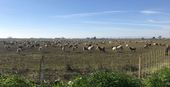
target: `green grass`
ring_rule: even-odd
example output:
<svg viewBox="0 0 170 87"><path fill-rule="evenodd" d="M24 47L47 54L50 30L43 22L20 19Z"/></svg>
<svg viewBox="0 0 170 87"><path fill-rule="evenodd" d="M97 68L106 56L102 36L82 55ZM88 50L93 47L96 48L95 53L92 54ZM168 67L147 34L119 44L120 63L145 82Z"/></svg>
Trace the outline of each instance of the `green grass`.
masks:
<svg viewBox="0 0 170 87"><path fill-rule="evenodd" d="M137 44L134 42L139 41L143 41L141 40L130 40L133 42L128 43L128 40L111 40L112 41L114 41L113 45L108 43L104 44L99 43L99 46L105 46L106 48L106 53L100 52L96 50L93 50L89 52L85 51L83 51L83 47L85 46L87 47L84 43L84 41L88 41L86 42L89 43L92 41L94 42L103 41L107 42L110 41L110 40L79 40L78 41L79 42L83 42L83 43L79 44L78 45L78 49L74 52L70 50L72 49L66 48L65 52L61 52L61 48L57 47L51 47L45 48L44 46L41 52L38 51L38 47L34 48L29 48L31 49L24 48L21 54L16 53L16 49L17 49L16 45L8 45L12 48L6 50L2 47L4 46L1 42L0 45L0 68L3 72L11 74L16 74L24 78L31 79L35 79L38 81L39 77L38 73L39 75L40 60L43 54L45 56L44 61L44 78L46 82L52 82L59 77L62 81L66 82L79 75L86 75L93 72L94 71L102 70L113 71L120 71L124 73L126 73L133 76L137 76L138 70L138 63L139 63L138 59L140 54L142 54L142 69L145 70L152 68L152 66L156 66L157 65L153 65L145 67L144 65L147 65L153 61L155 62L155 60L147 61L147 57L152 59L157 57L158 61L162 60L161 56L164 56L162 55L158 55L157 50L163 50L167 47L163 46L152 46L147 49L144 49L143 47L145 43L138 42ZM137 48L136 52L131 52L130 49L124 47L127 45L123 43L124 50L122 51L115 52L111 50L111 46L115 46L117 45L116 41L122 41L126 42L132 47L136 47ZM151 40L160 43L170 44L170 41L166 40ZM68 70L67 64L71 67L71 70ZM72 41L76 43L77 41L78 40L70 40L68 41ZM66 43L65 41L62 45ZM53 40L49 40L47 41L51 41ZM94 45L95 47L96 49L96 45ZM150 56L146 56L148 55L152 55ZM133 71L133 67L135 68ZM126 66L129 65L129 67ZM70 45L72 44L71 42Z"/></svg>
<svg viewBox="0 0 170 87"><path fill-rule="evenodd" d="M145 79L143 80L138 79L137 77L131 76L126 75L122 73L116 71L112 72L104 71L96 71L90 74L86 75L80 75L71 79L71 80L67 82L63 82L60 78L56 79L53 84L45 82L43 83L45 84L39 85L35 82L37 81L30 81L27 79L24 80L24 79L16 75L11 75L3 76L3 74L0 74L0 86L3 87L169 87L170 85L170 76L169 71L170 73L170 68L164 68L164 69L160 71L157 73L151 75Z"/></svg>

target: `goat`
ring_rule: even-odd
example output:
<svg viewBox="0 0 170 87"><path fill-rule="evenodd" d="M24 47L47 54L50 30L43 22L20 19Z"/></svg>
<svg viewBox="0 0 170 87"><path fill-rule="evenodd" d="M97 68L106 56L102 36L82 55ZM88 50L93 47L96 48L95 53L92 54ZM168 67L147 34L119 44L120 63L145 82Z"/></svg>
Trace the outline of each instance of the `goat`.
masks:
<svg viewBox="0 0 170 87"><path fill-rule="evenodd" d="M105 47L96 46L98 47L95 49L100 50L101 53L101 51L105 52Z"/></svg>
<svg viewBox="0 0 170 87"><path fill-rule="evenodd" d="M113 51L116 51L121 49L122 50L123 50L123 46L122 45L118 45L114 47L113 46L111 47Z"/></svg>
<svg viewBox="0 0 170 87"><path fill-rule="evenodd" d="M83 51L88 50L89 52L88 48L84 47L83 46Z"/></svg>
<svg viewBox="0 0 170 87"><path fill-rule="evenodd" d="M27 48L29 48L29 44L28 43Z"/></svg>
<svg viewBox="0 0 170 87"><path fill-rule="evenodd" d="M62 49L62 51L65 51L65 46L63 46Z"/></svg>
<svg viewBox="0 0 170 87"><path fill-rule="evenodd" d="M19 43L18 48L22 48L21 49L25 46L21 44L20 44Z"/></svg>
<svg viewBox="0 0 170 87"><path fill-rule="evenodd" d="M148 48L148 47L147 43L145 46L144 44L144 48Z"/></svg>
<svg viewBox="0 0 170 87"><path fill-rule="evenodd" d="M116 51L117 49L117 47L112 47L114 46L111 47L113 51Z"/></svg>
<svg viewBox="0 0 170 87"><path fill-rule="evenodd" d="M42 46L41 45L38 49L40 52L42 50Z"/></svg>
<svg viewBox="0 0 170 87"><path fill-rule="evenodd" d="M167 46L165 50L165 55L168 55L168 51L170 48L170 46Z"/></svg>
<svg viewBox="0 0 170 87"><path fill-rule="evenodd" d="M6 45L3 47L6 49L10 48L10 46Z"/></svg>
<svg viewBox="0 0 170 87"><path fill-rule="evenodd" d="M133 49L135 53L136 47L129 47L129 48L131 51L131 53Z"/></svg>
<svg viewBox="0 0 170 87"><path fill-rule="evenodd" d="M19 53L23 50L20 48L19 48L17 49L17 53Z"/></svg>
<svg viewBox="0 0 170 87"><path fill-rule="evenodd" d="M48 44L43 45L46 47L48 47Z"/></svg>
<svg viewBox="0 0 170 87"><path fill-rule="evenodd" d="M129 47L129 44L126 44L126 47Z"/></svg>
<svg viewBox="0 0 170 87"><path fill-rule="evenodd" d="M153 46L157 45L158 47L158 43L154 43Z"/></svg>
<svg viewBox="0 0 170 87"><path fill-rule="evenodd" d="M118 45L116 49L119 50L119 49L123 50L123 46L121 45L119 45L119 47Z"/></svg>
<svg viewBox="0 0 170 87"><path fill-rule="evenodd" d="M70 45L69 48L73 47L73 45Z"/></svg>
<svg viewBox="0 0 170 87"><path fill-rule="evenodd" d="M88 47L93 46L90 44L88 44Z"/></svg>
<svg viewBox="0 0 170 87"><path fill-rule="evenodd" d="M33 48L35 46L33 45L30 47Z"/></svg>
<svg viewBox="0 0 170 87"><path fill-rule="evenodd" d="M77 49L79 47L72 47L72 49L73 51Z"/></svg>
<svg viewBox="0 0 170 87"><path fill-rule="evenodd" d="M88 50L90 50L94 49L94 46L90 46L89 45Z"/></svg>

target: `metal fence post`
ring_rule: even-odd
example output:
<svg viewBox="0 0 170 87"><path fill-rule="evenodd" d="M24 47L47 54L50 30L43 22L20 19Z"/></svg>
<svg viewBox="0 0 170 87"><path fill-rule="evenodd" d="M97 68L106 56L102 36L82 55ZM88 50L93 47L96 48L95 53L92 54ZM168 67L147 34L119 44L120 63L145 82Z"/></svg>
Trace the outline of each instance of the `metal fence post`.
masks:
<svg viewBox="0 0 170 87"><path fill-rule="evenodd" d="M44 78L43 73L44 60L44 55L43 55L41 60L40 58L40 83L42 86L43 82L43 76Z"/></svg>

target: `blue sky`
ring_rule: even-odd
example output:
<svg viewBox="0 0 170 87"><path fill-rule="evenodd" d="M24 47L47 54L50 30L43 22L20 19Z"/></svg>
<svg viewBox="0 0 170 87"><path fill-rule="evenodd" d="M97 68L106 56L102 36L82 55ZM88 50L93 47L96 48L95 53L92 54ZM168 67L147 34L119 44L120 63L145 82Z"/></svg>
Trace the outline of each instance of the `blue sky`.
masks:
<svg viewBox="0 0 170 87"><path fill-rule="evenodd" d="M110 37L114 38L123 37L156 37L160 36L169 38L170 36L169 31L170 33L170 0L0 0L0 38L6 38L10 36L14 38L28 38L32 37L39 38L53 38L57 37L74 38L78 38L95 37L93 36L100 37Z"/></svg>

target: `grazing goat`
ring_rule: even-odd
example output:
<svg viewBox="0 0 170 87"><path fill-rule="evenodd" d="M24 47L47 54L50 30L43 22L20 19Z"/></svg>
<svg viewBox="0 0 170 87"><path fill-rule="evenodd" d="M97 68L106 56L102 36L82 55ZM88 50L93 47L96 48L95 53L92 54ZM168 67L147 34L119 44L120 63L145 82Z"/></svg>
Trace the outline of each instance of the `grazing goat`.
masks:
<svg viewBox="0 0 170 87"><path fill-rule="evenodd" d="M11 48L7 45L5 45L4 48L6 49Z"/></svg>
<svg viewBox="0 0 170 87"><path fill-rule="evenodd" d="M88 44L88 47L93 46L90 44Z"/></svg>
<svg viewBox="0 0 170 87"><path fill-rule="evenodd" d="M158 43L154 43L153 46L157 45L158 47Z"/></svg>
<svg viewBox="0 0 170 87"><path fill-rule="evenodd" d="M148 48L148 47L147 43L145 46L144 44L144 48Z"/></svg>
<svg viewBox="0 0 170 87"><path fill-rule="evenodd" d="M84 45L89 45L86 43L84 43Z"/></svg>
<svg viewBox="0 0 170 87"><path fill-rule="evenodd" d="M48 47L48 44L43 45L46 47Z"/></svg>
<svg viewBox="0 0 170 87"><path fill-rule="evenodd" d="M70 45L69 48L72 48L73 46L74 45Z"/></svg>
<svg viewBox="0 0 170 87"><path fill-rule="evenodd" d="M116 51L117 49L117 47L112 47L114 46L111 47L113 51Z"/></svg>
<svg viewBox="0 0 170 87"><path fill-rule="evenodd" d="M35 46L33 45L30 47L33 48Z"/></svg>
<svg viewBox="0 0 170 87"><path fill-rule="evenodd" d="M77 49L79 47L72 47L72 49L73 51Z"/></svg>
<svg viewBox="0 0 170 87"><path fill-rule="evenodd" d="M151 43L148 43L150 44L146 44L149 46L151 46Z"/></svg>
<svg viewBox="0 0 170 87"><path fill-rule="evenodd" d="M96 46L98 47L96 49L100 51L101 53L101 51L105 52L105 47Z"/></svg>
<svg viewBox="0 0 170 87"><path fill-rule="evenodd" d="M65 46L63 46L62 49L62 51L65 51Z"/></svg>
<svg viewBox="0 0 170 87"><path fill-rule="evenodd" d="M131 51L131 53L133 49L135 53L136 47L129 47L129 48Z"/></svg>
<svg viewBox="0 0 170 87"><path fill-rule="evenodd" d="M114 47L113 46L111 47L113 51L116 51L121 49L122 50L123 50L123 46L122 45L118 45Z"/></svg>
<svg viewBox="0 0 170 87"><path fill-rule="evenodd" d="M42 50L42 46L41 45L38 49L40 52Z"/></svg>
<svg viewBox="0 0 170 87"><path fill-rule="evenodd" d="M165 50L165 55L168 55L168 51L170 48L170 46L167 46Z"/></svg>
<svg viewBox="0 0 170 87"><path fill-rule="evenodd" d="M23 50L20 48L19 48L17 49L17 53L19 53Z"/></svg>
<svg viewBox="0 0 170 87"><path fill-rule="evenodd" d="M118 45L120 46L117 46L116 50L120 50L119 49L123 50L123 46L122 45Z"/></svg>
<svg viewBox="0 0 170 87"><path fill-rule="evenodd" d="M25 46L21 44L20 44L19 43L18 48L22 48L21 49Z"/></svg>
<svg viewBox="0 0 170 87"><path fill-rule="evenodd" d="M88 48L84 47L83 46L83 51L87 50L88 52Z"/></svg>
<svg viewBox="0 0 170 87"><path fill-rule="evenodd" d="M129 47L129 44L126 44L126 47Z"/></svg>
<svg viewBox="0 0 170 87"><path fill-rule="evenodd" d="M36 47L41 45L39 44L35 44Z"/></svg>
<svg viewBox="0 0 170 87"><path fill-rule="evenodd" d="M74 44L76 45L73 45L73 47L77 47L78 49L78 44Z"/></svg>
<svg viewBox="0 0 170 87"><path fill-rule="evenodd" d="M89 46L88 49L89 51L95 48L93 47L95 46Z"/></svg>

